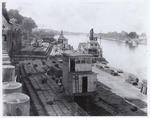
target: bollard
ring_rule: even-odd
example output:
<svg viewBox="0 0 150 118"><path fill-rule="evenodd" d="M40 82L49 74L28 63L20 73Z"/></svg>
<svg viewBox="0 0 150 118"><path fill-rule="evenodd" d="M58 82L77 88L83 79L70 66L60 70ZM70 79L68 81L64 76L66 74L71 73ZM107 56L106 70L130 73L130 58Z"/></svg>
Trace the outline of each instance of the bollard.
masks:
<svg viewBox="0 0 150 118"><path fill-rule="evenodd" d="M9 65L3 65L2 69L3 73L2 72L3 76L3 82L15 82L16 81L15 74L15 66Z"/></svg>
<svg viewBox="0 0 150 118"><path fill-rule="evenodd" d="M3 94L7 94L14 93L14 92L21 93L22 91L22 84L17 82L3 82Z"/></svg>
<svg viewBox="0 0 150 118"><path fill-rule="evenodd" d="M30 98L26 95L22 93L10 93L12 94L7 94L3 95L3 116L29 116L30 108Z"/></svg>

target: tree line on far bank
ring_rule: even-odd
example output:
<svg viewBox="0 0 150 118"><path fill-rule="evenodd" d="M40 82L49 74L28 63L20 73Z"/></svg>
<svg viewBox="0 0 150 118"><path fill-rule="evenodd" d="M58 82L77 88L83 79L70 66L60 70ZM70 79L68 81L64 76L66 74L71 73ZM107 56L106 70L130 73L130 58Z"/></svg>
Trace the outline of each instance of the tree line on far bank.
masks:
<svg viewBox="0 0 150 118"><path fill-rule="evenodd" d="M146 34L144 33L140 34L140 35L135 32L131 32L127 33L128 32L123 31L119 33L115 31L115 32L101 33L96 34L99 36L97 37L107 38L111 38L123 40L128 39L133 39L141 37L139 36L146 37Z"/></svg>

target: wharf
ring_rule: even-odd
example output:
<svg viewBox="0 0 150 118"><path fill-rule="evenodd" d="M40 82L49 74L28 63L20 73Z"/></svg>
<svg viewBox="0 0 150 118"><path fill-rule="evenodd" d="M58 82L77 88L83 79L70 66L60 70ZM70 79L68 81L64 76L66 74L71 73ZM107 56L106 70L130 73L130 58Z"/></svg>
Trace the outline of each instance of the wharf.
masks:
<svg viewBox="0 0 150 118"><path fill-rule="evenodd" d="M43 68L46 67L48 68L47 64L43 65L41 60L35 60L33 61L27 61L23 63L20 63L20 67L19 65L20 71L20 77L18 80L22 81L23 85L24 85L25 91L30 97L31 99L31 103L32 111L36 112L36 115L43 116L88 116L88 115L79 105L74 102L73 102L71 98L67 96L62 87L59 87L57 83L49 76L46 74ZM36 65L38 66L33 66Z"/></svg>
<svg viewBox="0 0 150 118"><path fill-rule="evenodd" d="M20 62L19 67L20 72L19 73L20 77L18 80L22 81L23 84L26 92L31 98L31 106L36 114L40 116L82 116L93 115L91 116L97 115L104 116L108 115L115 116L145 116L147 115L146 111L147 105L145 99L146 101L146 96L139 92L137 88L125 82L125 79L122 78L122 76L113 76L110 74L99 69L94 66L92 70L97 73L98 73L98 81L96 82L97 86L96 96L86 104L86 102L81 104L74 102L70 97L66 95L63 88L58 86L59 85L53 80L53 76L45 74L51 69L52 66L58 65L62 71L62 69L63 63L62 63L58 61L60 57L58 57L58 60L54 58L49 59L45 60L39 60L41 59L30 61L24 61ZM83 104L86 108L85 109L81 107Z"/></svg>

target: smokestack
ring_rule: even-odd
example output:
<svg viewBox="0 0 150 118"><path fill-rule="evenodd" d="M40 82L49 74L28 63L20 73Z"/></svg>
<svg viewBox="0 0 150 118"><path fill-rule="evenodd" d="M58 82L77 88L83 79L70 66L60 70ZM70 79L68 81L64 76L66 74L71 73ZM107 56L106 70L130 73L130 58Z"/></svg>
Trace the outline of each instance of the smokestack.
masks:
<svg viewBox="0 0 150 118"><path fill-rule="evenodd" d="M93 27L90 31L90 40L93 40L94 34Z"/></svg>
<svg viewBox="0 0 150 118"><path fill-rule="evenodd" d="M59 35L63 36L63 30L61 30L61 34Z"/></svg>

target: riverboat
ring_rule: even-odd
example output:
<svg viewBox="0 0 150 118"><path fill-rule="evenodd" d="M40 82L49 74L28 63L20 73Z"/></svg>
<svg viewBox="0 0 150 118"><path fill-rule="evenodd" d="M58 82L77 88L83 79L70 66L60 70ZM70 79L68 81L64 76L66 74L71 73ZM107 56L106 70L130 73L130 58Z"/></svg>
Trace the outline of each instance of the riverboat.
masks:
<svg viewBox="0 0 150 118"><path fill-rule="evenodd" d="M99 43L98 42L98 38L94 36L94 32L92 28L90 31L90 33L89 42L85 42L79 43L78 50L80 52L87 54L92 54L93 55L92 60L92 62L95 62L93 63L98 62L102 62L107 64L108 63L104 57L103 56L102 48L101 47Z"/></svg>

